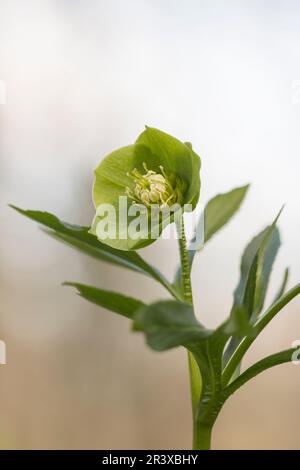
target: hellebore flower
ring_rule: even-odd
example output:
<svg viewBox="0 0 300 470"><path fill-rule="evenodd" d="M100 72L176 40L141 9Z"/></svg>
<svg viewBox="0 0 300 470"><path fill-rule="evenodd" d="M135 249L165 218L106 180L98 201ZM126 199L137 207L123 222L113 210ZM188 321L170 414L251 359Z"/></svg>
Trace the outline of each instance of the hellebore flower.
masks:
<svg viewBox="0 0 300 470"><path fill-rule="evenodd" d="M157 238L153 237L153 227L150 220L153 215L152 209L162 210L184 210L187 203L194 209L198 201L200 192L200 158L192 149L191 144L181 142L175 138L157 129L146 127L145 131L139 136L135 144L120 148L104 158L96 169L93 191L93 199L96 210L96 214L90 231L102 242L114 248L122 250L135 250L149 245ZM158 237L165 226L173 221L174 217L163 219L160 215L155 226ZM132 231L132 227L139 230ZM140 216L136 221L138 212Z"/></svg>

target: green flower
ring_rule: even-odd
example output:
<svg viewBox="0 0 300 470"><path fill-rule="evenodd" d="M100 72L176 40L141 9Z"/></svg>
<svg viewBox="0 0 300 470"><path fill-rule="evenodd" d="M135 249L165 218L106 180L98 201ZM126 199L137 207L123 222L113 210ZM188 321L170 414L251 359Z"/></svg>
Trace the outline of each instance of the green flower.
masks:
<svg viewBox="0 0 300 470"><path fill-rule="evenodd" d="M147 246L156 240L152 236L152 228L153 210L163 211L169 209L179 210L189 203L193 210L198 202L200 191L200 159L189 143L183 143L171 136L157 129L146 127L145 131L139 136L135 144L120 148L104 158L96 169L93 191L93 199L96 210L96 214L91 229L91 233L95 234L100 241L112 247L123 250L134 250ZM173 217L167 219L167 223L160 215L155 227L159 236L166 224L173 221ZM141 229L132 236L131 229L133 225ZM144 221L137 224L137 213Z"/></svg>
<svg viewBox="0 0 300 470"><path fill-rule="evenodd" d="M150 208L152 204L156 204L160 207L170 207L174 204L182 204L184 200L184 195L186 188L186 183L182 178L174 173L166 173L162 165L160 165L160 174L152 170L148 170L146 163L144 161L143 166L146 173L142 175L136 168L130 173L127 174L132 177L134 184L134 190L127 186L126 193L130 199L131 199L136 203L144 204L146 207Z"/></svg>

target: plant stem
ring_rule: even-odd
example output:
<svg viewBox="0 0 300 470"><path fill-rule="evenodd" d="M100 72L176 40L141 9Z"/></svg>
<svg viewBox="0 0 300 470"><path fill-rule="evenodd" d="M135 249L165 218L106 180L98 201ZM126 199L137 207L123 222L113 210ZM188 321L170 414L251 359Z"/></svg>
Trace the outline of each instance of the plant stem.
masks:
<svg viewBox="0 0 300 470"><path fill-rule="evenodd" d="M210 450L211 443L211 439L212 427L198 422L194 422L193 444L193 450Z"/></svg>
<svg viewBox="0 0 300 470"><path fill-rule="evenodd" d="M188 252L187 248L184 221L183 214L180 221L176 221L178 236L180 256L181 263L182 277L182 284L184 296L184 300L188 303L192 305L193 303L192 291L191 282L190 271L191 271Z"/></svg>
<svg viewBox="0 0 300 470"><path fill-rule="evenodd" d="M193 416L193 449L195 450L210 449L211 430L208 426L204 426L196 420L196 416L202 389L202 377L197 363L192 353L188 351L188 358L190 382L191 399ZM181 220L176 222L176 228L177 226L181 265L182 275L181 279L183 288L184 300L191 305L193 305L193 301L191 281L189 255L187 249L185 232L183 214Z"/></svg>

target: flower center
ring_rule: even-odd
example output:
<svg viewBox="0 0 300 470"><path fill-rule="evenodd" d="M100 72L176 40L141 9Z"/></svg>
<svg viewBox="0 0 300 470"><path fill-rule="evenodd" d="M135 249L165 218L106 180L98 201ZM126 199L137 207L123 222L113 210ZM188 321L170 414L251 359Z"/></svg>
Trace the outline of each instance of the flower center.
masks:
<svg viewBox="0 0 300 470"><path fill-rule="evenodd" d="M142 174L135 168L131 173L126 174L133 179L135 185L133 189L126 187L126 194L136 203L141 203L150 208L151 204L156 204L161 207L171 206L176 203L182 205L183 201L183 195L186 189L186 185L182 178L174 173L166 173L161 165L160 168L161 173L157 173L147 168L146 163L142 163L146 173Z"/></svg>

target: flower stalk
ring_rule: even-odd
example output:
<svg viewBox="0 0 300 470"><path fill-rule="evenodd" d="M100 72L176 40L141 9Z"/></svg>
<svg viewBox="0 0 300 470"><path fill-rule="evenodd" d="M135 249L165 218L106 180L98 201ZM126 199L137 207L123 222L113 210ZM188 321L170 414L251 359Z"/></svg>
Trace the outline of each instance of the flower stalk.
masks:
<svg viewBox="0 0 300 470"><path fill-rule="evenodd" d="M202 423L198 418L198 414L202 389L202 379L199 367L192 352L188 351L188 363L190 382L190 388L192 409L193 421L193 450L209 450L211 443L211 435L212 427ZM176 221L176 226L178 234L179 248L181 267L182 277L181 277L184 301L192 306L193 306L193 300L191 278L191 268L187 246L183 213L180 219Z"/></svg>

